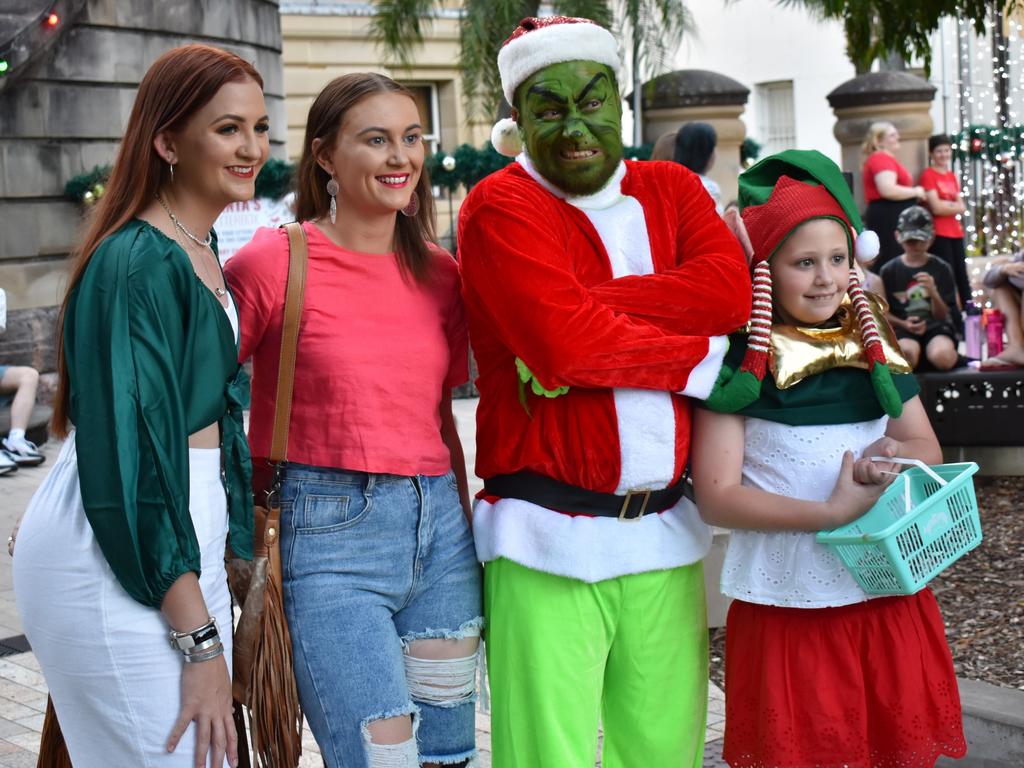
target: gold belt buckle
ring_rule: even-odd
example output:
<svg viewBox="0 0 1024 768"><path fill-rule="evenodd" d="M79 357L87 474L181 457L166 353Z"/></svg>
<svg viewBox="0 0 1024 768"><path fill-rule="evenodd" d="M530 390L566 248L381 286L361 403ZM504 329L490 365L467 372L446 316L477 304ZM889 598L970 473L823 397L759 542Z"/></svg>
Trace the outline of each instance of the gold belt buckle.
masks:
<svg viewBox="0 0 1024 768"><path fill-rule="evenodd" d="M641 491L627 491L625 498L618 517L619 521L624 522L637 522L644 516L650 499L651 493L650 489ZM629 508L632 497L642 495L644 496L638 515L633 516L627 516L627 512Z"/></svg>

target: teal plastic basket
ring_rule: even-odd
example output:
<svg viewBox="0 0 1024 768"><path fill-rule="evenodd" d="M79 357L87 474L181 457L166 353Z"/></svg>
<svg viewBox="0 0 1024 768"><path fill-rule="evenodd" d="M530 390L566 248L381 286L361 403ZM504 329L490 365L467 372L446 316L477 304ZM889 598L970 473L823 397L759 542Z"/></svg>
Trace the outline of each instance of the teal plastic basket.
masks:
<svg viewBox="0 0 1024 768"><path fill-rule="evenodd" d="M930 467L915 461L906 462L920 465L904 471L871 509L855 521L832 531L818 533L816 540L832 549L865 592L878 595L907 595L916 593L938 574L983 541L972 476L979 470L975 462L946 464Z"/></svg>

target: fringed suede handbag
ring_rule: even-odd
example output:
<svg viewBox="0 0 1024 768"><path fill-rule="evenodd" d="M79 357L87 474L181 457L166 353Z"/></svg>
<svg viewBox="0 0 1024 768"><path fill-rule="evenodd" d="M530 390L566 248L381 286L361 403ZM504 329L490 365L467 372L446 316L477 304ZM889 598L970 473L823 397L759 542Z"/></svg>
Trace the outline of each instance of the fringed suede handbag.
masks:
<svg viewBox="0 0 1024 768"><path fill-rule="evenodd" d="M299 222L286 225L290 252L275 406L275 417L268 469L254 466L254 556L251 562L229 559L227 567L232 591L241 608L241 616L234 631L233 648L233 696L236 702L248 710L254 768L296 768L300 757L303 718L293 671L292 647L283 606L280 548L280 488L286 457L298 334L305 284L308 253L305 234ZM244 730L239 726L240 760L244 751Z"/></svg>

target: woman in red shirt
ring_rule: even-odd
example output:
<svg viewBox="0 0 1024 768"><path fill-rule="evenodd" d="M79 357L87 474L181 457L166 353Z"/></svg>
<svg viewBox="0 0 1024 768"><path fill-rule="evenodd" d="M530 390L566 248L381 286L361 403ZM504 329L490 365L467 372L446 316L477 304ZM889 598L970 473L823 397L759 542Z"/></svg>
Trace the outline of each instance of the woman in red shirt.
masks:
<svg viewBox="0 0 1024 768"><path fill-rule="evenodd" d="M307 237L309 260L297 348L294 391L282 488L281 548L284 598L302 707L328 767L463 765L473 758L476 656L482 622L481 576L468 523L469 503L465 464L452 412L451 388L468 380L467 337L457 262L434 244L432 191L425 171L421 119L411 93L383 75L360 73L337 77L324 88L311 106L297 179L296 213ZM263 229L226 264L226 273L239 305L242 360L252 355L254 371L249 441L255 458L269 456L289 254L285 230Z"/></svg>
<svg viewBox="0 0 1024 768"><path fill-rule="evenodd" d="M965 212L966 207L961 197L959 184L955 173L951 170L952 142L948 136L940 134L929 137L930 166L921 173L919 184L926 190L927 204L933 215L935 227L935 239L930 249L931 253L943 259L952 268L956 284L960 307L971 298L972 294L966 268L966 257L964 243L964 230L958 217Z"/></svg>
<svg viewBox="0 0 1024 768"><path fill-rule="evenodd" d="M884 264L901 254L903 250L895 238L896 221L903 210L916 202L925 198L925 190L920 186L914 186L911 174L896 158L895 154L900 146L900 135L895 126L888 122L872 123L868 131L861 151L866 157L862 172L864 194L867 207L864 218L864 225L878 234L880 242L880 252L870 270L878 274Z"/></svg>

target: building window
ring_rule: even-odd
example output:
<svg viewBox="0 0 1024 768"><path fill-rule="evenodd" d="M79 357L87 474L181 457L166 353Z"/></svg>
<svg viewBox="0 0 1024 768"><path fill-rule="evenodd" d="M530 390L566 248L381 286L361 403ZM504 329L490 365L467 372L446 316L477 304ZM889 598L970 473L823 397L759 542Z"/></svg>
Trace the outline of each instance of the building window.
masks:
<svg viewBox="0 0 1024 768"><path fill-rule="evenodd" d="M416 104L421 117L423 129L422 134L428 156L436 153L438 149L440 133L439 106L437 87L435 84L418 84L402 83L413 95Z"/></svg>
<svg viewBox="0 0 1024 768"><path fill-rule="evenodd" d="M795 115L792 80L756 84L758 123L758 139L763 142L762 157L796 147Z"/></svg>

